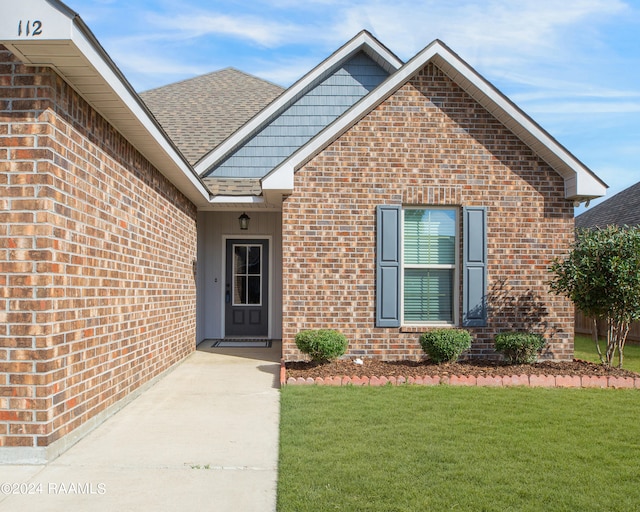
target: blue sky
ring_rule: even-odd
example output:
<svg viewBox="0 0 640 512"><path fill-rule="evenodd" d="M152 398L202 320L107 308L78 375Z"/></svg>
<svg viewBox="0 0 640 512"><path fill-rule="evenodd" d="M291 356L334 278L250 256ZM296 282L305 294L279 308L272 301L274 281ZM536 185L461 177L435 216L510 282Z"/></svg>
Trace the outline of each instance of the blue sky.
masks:
<svg viewBox="0 0 640 512"><path fill-rule="evenodd" d="M439 38L533 118L610 186L607 198L640 180L640 0L390 0L223 0L65 0L68 6L77 11L134 87L141 91L231 66L283 86L290 85L360 31L366 28L402 60L407 61L434 39Z"/></svg>

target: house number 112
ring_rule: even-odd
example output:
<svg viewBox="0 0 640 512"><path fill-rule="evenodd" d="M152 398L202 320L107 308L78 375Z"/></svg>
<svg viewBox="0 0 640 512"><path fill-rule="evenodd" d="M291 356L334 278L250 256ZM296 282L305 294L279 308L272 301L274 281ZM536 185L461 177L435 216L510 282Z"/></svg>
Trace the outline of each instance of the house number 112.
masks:
<svg viewBox="0 0 640 512"><path fill-rule="evenodd" d="M29 20L27 20L24 25L24 35L28 37L29 36L37 36L42 34L42 22L39 20L35 20L32 22ZM23 36L23 22L24 21L20 20L18 26L18 36Z"/></svg>

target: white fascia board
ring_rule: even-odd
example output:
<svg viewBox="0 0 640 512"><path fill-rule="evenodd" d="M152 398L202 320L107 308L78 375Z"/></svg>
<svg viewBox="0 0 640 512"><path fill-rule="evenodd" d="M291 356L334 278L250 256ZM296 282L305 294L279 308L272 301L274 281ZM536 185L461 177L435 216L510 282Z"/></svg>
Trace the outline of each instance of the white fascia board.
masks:
<svg viewBox="0 0 640 512"><path fill-rule="evenodd" d="M353 39L359 42L358 48L364 49L365 53L384 69L391 74L398 70L403 66L404 62L400 59L381 43L366 31L362 31Z"/></svg>
<svg viewBox="0 0 640 512"><path fill-rule="evenodd" d="M233 196L218 196L217 200L212 200L207 207L201 208L198 211L235 212L244 211L248 213L253 212L282 212L282 200L278 196L279 202L271 203L261 198L257 200L248 197L240 198Z"/></svg>
<svg viewBox="0 0 640 512"><path fill-rule="evenodd" d="M254 205L264 204L266 202L262 196L236 196L222 195L218 195L211 198L209 204L213 205L218 204L223 204Z"/></svg>
<svg viewBox="0 0 640 512"><path fill-rule="evenodd" d="M260 181L263 191L268 191L279 192L285 194L293 192L294 182L294 176L295 168L290 161L287 161L279 166L273 171Z"/></svg>
<svg viewBox="0 0 640 512"><path fill-rule="evenodd" d="M184 158L162 130L143 104L136 93L77 14L58 0L22 0L18 2L4 2L0 19L0 42L6 46L27 64L52 67L57 72L179 189L198 206L207 205L210 195L207 189ZM49 51L53 41L65 43L65 54ZM96 84L105 86L105 93L95 94ZM80 66L68 67L70 54ZM141 129L130 129L131 121ZM75 76L79 78L77 82L73 81ZM29 55L39 56L32 59Z"/></svg>
<svg viewBox="0 0 640 512"><path fill-rule="evenodd" d="M515 132L520 132L518 136L558 172L565 179L565 197L569 199L602 197L605 193L608 186L509 100L443 44L438 39L429 45L373 91L272 171L262 181L264 189L276 188L278 183L290 183L293 189L293 175L298 168L307 162L392 94L431 60L456 83L465 82L464 89L477 101L497 118ZM546 155L533 147L543 145L550 155Z"/></svg>
<svg viewBox="0 0 640 512"><path fill-rule="evenodd" d="M77 14L60 2L53 3L46 0L23 0L19 1L6 1L2 2L0 21L0 40L7 41L36 42L44 40L67 40L71 38L71 30L73 19Z"/></svg>
<svg viewBox="0 0 640 512"><path fill-rule="evenodd" d="M215 163L221 161L283 110L298 99L303 92L314 84L321 77L337 65L362 49L380 65L386 64L386 69L395 70L403 66L401 61L367 32L363 31L356 36L288 89L233 134L195 164L196 173L201 176Z"/></svg>
<svg viewBox="0 0 640 512"><path fill-rule="evenodd" d="M576 174L570 178L565 180L565 198L580 201L584 201L597 198L602 197L606 194L607 185L603 185L602 181L595 177L590 173L585 173L581 175Z"/></svg>

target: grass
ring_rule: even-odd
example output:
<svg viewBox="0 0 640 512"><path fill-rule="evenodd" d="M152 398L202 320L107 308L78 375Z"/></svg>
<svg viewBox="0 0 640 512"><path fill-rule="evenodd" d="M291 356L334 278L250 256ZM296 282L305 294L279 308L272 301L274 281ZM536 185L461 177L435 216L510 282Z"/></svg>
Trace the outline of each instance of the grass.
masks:
<svg viewBox="0 0 640 512"><path fill-rule="evenodd" d="M576 335L574 341L574 354L575 358L593 362L600 362L595 345L590 335ZM632 371L640 373L640 344L634 343L626 343L624 350L623 368ZM603 353L606 349L606 339L601 339L600 344L600 348ZM617 353L612 361L615 367L618 363Z"/></svg>
<svg viewBox="0 0 640 512"><path fill-rule="evenodd" d="M440 511L453 510L476 511L621 511L638 510L640 499L640 425L637 420L640 392L636 390L429 387L411 386L373 388L343 387L288 386L282 389L278 511Z"/></svg>

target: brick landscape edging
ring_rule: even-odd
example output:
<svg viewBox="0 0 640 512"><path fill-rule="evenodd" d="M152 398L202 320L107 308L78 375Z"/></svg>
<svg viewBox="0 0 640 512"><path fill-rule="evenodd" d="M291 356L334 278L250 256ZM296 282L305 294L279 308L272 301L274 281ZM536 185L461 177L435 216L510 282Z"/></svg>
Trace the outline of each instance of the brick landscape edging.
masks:
<svg viewBox="0 0 640 512"><path fill-rule="evenodd" d="M399 385L410 384L428 386L440 385L502 387L515 386L561 388L604 388L627 389L640 389L640 377L590 376L564 375L535 375L483 376L460 375L411 377L377 376L366 377L348 376L312 377L302 378L286 377L286 369L284 361L281 361L280 386L291 385L315 385L338 386L350 385L359 386L370 386Z"/></svg>

